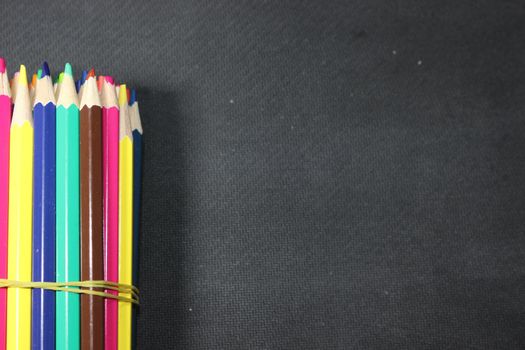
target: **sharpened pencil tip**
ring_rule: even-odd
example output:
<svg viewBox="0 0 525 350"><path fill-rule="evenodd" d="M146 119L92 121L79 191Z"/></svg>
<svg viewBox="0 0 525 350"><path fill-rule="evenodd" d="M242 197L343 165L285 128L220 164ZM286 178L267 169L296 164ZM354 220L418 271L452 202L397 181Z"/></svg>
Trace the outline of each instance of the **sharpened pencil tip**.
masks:
<svg viewBox="0 0 525 350"><path fill-rule="evenodd" d="M109 84L114 85L114 80L112 76L105 76L105 79Z"/></svg>
<svg viewBox="0 0 525 350"><path fill-rule="evenodd" d="M5 73L6 69L6 65L5 60L4 58L0 57L0 73Z"/></svg>
<svg viewBox="0 0 525 350"><path fill-rule="evenodd" d="M133 88L131 91L129 103L130 106L134 104L136 101L136 90Z"/></svg>
<svg viewBox="0 0 525 350"><path fill-rule="evenodd" d="M87 78L87 74L89 73L85 70L83 70L82 73L80 81L80 85L83 85L85 81Z"/></svg>
<svg viewBox="0 0 525 350"><path fill-rule="evenodd" d="M86 79L88 79L92 77L95 77L95 72L94 68L92 68L87 75Z"/></svg>
<svg viewBox="0 0 525 350"><path fill-rule="evenodd" d="M126 105L127 103L127 91L126 86L125 84L121 84L119 90L119 105Z"/></svg>
<svg viewBox="0 0 525 350"><path fill-rule="evenodd" d="M42 65L42 74L38 77L44 78L42 77L49 76L50 76L50 72L49 68L48 63L44 61Z"/></svg>
<svg viewBox="0 0 525 350"><path fill-rule="evenodd" d="M59 84L62 83L64 76L64 72L61 72L58 77L58 81L57 81Z"/></svg>
<svg viewBox="0 0 525 350"><path fill-rule="evenodd" d="M104 77L103 75L99 75L97 79L97 87L99 91L99 93L102 89L102 88L104 81Z"/></svg>
<svg viewBox="0 0 525 350"><path fill-rule="evenodd" d="M41 73L41 72L40 68L36 73L33 74L31 82L31 85L34 89L36 87L36 83Z"/></svg>
<svg viewBox="0 0 525 350"><path fill-rule="evenodd" d="M21 86L27 86L28 82L27 79L27 74L25 65L21 65L20 68L18 78L18 85Z"/></svg>
<svg viewBox="0 0 525 350"><path fill-rule="evenodd" d="M70 63L66 63L64 71L64 73L70 75L72 78L73 76L73 72L72 67ZM60 76L59 77L59 81L61 81Z"/></svg>

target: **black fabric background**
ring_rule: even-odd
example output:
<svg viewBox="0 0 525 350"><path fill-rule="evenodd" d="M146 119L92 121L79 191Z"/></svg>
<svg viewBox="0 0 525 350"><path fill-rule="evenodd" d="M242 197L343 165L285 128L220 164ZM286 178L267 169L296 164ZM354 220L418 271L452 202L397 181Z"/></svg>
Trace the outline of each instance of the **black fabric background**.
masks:
<svg viewBox="0 0 525 350"><path fill-rule="evenodd" d="M524 349L525 342L525 5L519 1L358 0L354 1L310 1L4 2L0 24L1 54L8 58L10 73L22 62L32 71L46 58L55 73L69 60L77 72L90 66L137 87L145 133L143 220L140 259L142 301L137 342L140 349Z"/></svg>

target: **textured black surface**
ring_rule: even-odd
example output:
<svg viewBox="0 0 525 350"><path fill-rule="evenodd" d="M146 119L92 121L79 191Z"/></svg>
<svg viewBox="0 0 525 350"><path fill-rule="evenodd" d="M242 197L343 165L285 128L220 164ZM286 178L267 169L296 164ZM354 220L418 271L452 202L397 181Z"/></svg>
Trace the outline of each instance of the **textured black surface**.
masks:
<svg viewBox="0 0 525 350"><path fill-rule="evenodd" d="M48 59L55 72L67 59L78 69L93 66L137 87L146 139L144 182L143 230L140 262L142 299L138 343L140 349L525 349L525 20L525 7L521 1L394 1L364 0L360 1L180 1L113 3L108 1L5 4L0 25L1 50L13 72L15 62L25 62L33 70L42 58Z"/></svg>

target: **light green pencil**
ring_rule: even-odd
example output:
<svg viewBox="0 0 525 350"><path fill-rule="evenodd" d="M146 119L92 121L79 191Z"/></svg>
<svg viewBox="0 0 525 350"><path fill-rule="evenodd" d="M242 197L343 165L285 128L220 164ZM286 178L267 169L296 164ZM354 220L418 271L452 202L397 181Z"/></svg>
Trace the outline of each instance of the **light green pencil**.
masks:
<svg viewBox="0 0 525 350"><path fill-rule="evenodd" d="M79 104L74 82L71 65L66 63L63 77L60 87L56 111L56 282L79 281L80 277L80 256L79 167ZM74 350L80 348L80 298L79 294L56 291L56 349L63 350Z"/></svg>

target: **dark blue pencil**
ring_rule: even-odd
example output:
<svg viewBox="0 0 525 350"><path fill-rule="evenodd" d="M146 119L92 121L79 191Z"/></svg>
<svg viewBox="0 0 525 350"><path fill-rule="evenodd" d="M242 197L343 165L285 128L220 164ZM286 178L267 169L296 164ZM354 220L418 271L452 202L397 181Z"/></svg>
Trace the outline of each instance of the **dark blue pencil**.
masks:
<svg viewBox="0 0 525 350"><path fill-rule="evenodd" d="M55 232L56 182L55 178L56 158L56 103L48 65L44 62L41 75L38 79L35 92L34 119L34 182L33 215L33 281L42 281L51 282L55 281ZM47 291L40 289L34 289L32 293L32 349L55 349L55 295L53 291Z"/></svg>
<svg viewBox="0 0 525 350"><path fill-rule="evenodd" d="M138 105L136 98L136 92L133 88L130 95L130 99L129 103L130 107L130 117L133 139L133 252L132 256L133 258L132 277L133 285L138 286L138 263L139 259L138 255L140 223L140 210L141 198L142 176L142 134L143 132L140 117ZM135 344L136 340L136 307L133 308L132 325L132 343Z"/></svg>

